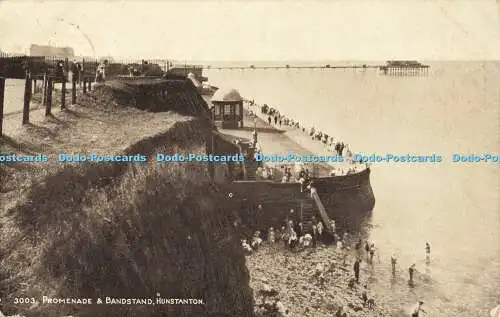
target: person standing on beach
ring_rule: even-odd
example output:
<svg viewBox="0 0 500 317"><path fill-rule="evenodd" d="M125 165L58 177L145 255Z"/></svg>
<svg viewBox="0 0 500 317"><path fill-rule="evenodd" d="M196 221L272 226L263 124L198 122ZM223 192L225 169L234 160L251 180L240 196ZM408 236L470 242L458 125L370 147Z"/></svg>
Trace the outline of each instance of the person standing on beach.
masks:
<svg viewBox="0 0 500 317"><path fill-rule="evenodd" d="M361 255L362 245L362 239L358 239L360 240L356 243L355 248L357 256L358 257L362 256Z"/></svg>
<svg viewBox="0 0 500 317"><path fill-rule="evenodd" d="M322 239L322 236L324 229L323 223L320 220L317 224L317 236L318 240Z"/></svg>
<svg viewBox="0 0 500 317"><path fill-rule="evenodd" d="M426 256L426 263L430 263L430 256L431 248L429 243L427 241L426 243L426 248L425 246Z"/></svg>
<svg viewBox="0 0 500 317"><path fill-rule="evenodd" d="M395 255L393 254L391 257L392 274L394 277L396 274L396 267L397 259Z"/></svg>
<svg viewBox="0 0 500 317"><path fill-rule="evenodd" d="M295 250L298 244L298 239L297 234L293 228L292 228L289 239L288 243L289 245L290 250L293 251Z"/></svg>
<svg viewBox="0 0 500 317"><path fill-rule="evenodd" d="M422 306L424 302L423 301L419 301L414 307L411 312L411 317L419 317L420 315L420 311L425 312L421 307Z"/></svg>
<svg viewBox="0 0 500 317"><path fill-rule="evenodd" d="M304 235L303 226L302 222L298 222L294 228L295 232L296 232L298 237L302 237Z"/></svg>
<svg viewBox="0 0 500 317"><path fill-rule="evenodd" d="M360 265L361 260L360 259L356 259L356 260L353 267L354 272L355 276L356 282L359 283Z"/></svg>
<svg viewBox="0 0 500 317"><path fill-rule="evenodd" d="M369 241L366 241L365 246L365 250L367 259L369 259L370 246Z"/></svg>
<svg viewBox="0 0 500 317"><path fill-rule="evenodd" d="M370 247L369 254L369 256L370 264L373 265L373 259L375 251L375 247L373 242Z"/></svg>
<svg viewBox="0 0 500 317"><path fill-rule="evenodd" d="M288 245L289 232L288 231L285 226L282 226L281 235L281 239L285 247Z"/></svg>
<svg viewBox="0 0 500 317"><path fill-rule="evenodd" d="M270 126L271 124L271 122L272 120L270 116L268 116L268 122Z"/></svg>
<svg viewBox="0 0 500 317"><path fill-rule="evenodd" d="M413 279L415 270L415 264L412 264L409 268L409 283L413 283Z"/></svg>
<svg viewBox="0 0 500 317"><path fill-rule="evenodd" d="M274 120L275 125L277 125L278 119L277 115L276 117L275 115Z"/></svg>
<svg viewBox="0 0 500 317"><path fill-rule="evenodd" d="M313 247L316 247L317 245L318 237L319 239L318 227L315 223L311 222L312 226L311 225L312 231L312 237L313 239L312 244L313 242Z"/></svg>
<svg viewBox="0 0 500 317"><path fill-rule="evenodd" d="M350 252L350 247L345 247L343 251L344 251L343 254L343 266L346 266L348 256L349 250Z"/></svg>

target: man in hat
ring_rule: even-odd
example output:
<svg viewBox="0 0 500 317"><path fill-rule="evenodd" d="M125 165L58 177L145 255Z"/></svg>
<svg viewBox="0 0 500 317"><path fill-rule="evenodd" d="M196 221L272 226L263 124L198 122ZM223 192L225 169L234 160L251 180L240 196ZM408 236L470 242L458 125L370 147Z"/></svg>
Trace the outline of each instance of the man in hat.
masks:
<svg viewBox="0 0 500 317"><path fill-rule="evenodd" d="M420 315L420 311L425 312L421 307L424 303L423 301L419 301L414 307L411 312L411 317L419 317Z"/></svg>

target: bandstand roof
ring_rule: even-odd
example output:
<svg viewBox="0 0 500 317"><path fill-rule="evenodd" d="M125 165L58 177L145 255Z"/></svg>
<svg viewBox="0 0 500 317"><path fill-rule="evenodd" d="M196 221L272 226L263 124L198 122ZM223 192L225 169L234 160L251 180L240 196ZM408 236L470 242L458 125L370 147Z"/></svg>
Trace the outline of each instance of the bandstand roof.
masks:
<svg viewBox="0 0 500 317"><path fill-rule="evenodd" d="M239 102L243 101L243 99L240 94L236 89L229 89L219 88L214 94L211 99L212 102Z"/></svg>

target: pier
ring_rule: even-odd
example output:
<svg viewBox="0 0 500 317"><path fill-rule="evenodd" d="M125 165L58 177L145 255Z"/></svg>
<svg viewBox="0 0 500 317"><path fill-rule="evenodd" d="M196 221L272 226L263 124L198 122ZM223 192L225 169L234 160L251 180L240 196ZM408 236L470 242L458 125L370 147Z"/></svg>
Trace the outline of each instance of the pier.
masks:
<svg viewBox="0 0 500 317"><path fill-rule="evenodd" d="M416 61L388 61L385 65L379 66L379 70L385 75L392 75L399 76L412 75L427 74L430 67L429 65L422 64Z"/></svg>
<svg viewBox="0 0 500 317"><path fill-rule="evenodd" d="M368 68L375 69L381 66L373 65L368 65L364 64L362 65L332 65L334 66L328 65L306 66L294 66L290 65L278 66L257 66L253 65L247 66L229 66L225 67L211 66L210 65L206 66L207 69L226 70L236 70L259 69L370 69Z"/></svg>
<svg viewBox="0 0 500 317"><path fill-rule="evenodd" d="M366 64L350 65L332 65L328 64L324 65L306 66L281 65L273 66L257 66L253 65L245 66L215 66L207 65L206 69L225 70L253 70L260 69L264 70L269 69L327 69L335 70L342 69L362 70L373 69L378 70L385 75L391 75L408 76L428 73L430 66L414 61L389 61L384 65L370 65Z"/></svg>

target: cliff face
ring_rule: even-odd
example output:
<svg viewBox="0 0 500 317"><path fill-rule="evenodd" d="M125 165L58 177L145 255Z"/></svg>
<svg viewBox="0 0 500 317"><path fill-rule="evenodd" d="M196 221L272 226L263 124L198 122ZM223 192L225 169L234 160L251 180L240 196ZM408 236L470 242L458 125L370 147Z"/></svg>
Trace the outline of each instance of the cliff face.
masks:
<svg viewBox="0 0 500 317"><path fill-rule="evenodd" d="M189 79L184 79L170 80L160 79L132 79L124 80L115 80L107 82L105 86L97 86L93 94L96 97L102 102L117 102L123 105L132 106L144 110L155 112L174 111L181 114L207 117L209 114L209 110L207 105L202 96L199 95L196 88Z"/></svg>
<svg viewBox="0 0 500 317"><path fill-rule="evenodd" d="M0 216L0 295L3 299L1 309L4 313L19 313L31 316L163 316L253 316L253 302L244 255L229 220L234 218L231 210L223 209L220 202L226 199L222 191L210 184L206 164L171 163L161 164L149 162L126 164L83 164L61 167L30 188L15 205ZM192 120L177 123L169 130L135 143L122 152L127 155L184 152L201 153L205 151L205 137L210 129L204 117L195 115L203 112L206 105L193 102ZM203 300L203 305L46 305L14 305L13 297L32 297L41 301L43 295L56 298L104 298L150 298L156 301L157 293L163 298L194 298ZM200 96L179 88L176 100L195 100ZM106 95L98 89L92 97L98 102ZM113 93L126 95L127 91L114 91ZM111 102L114 95L107 94Z"/></svg>

